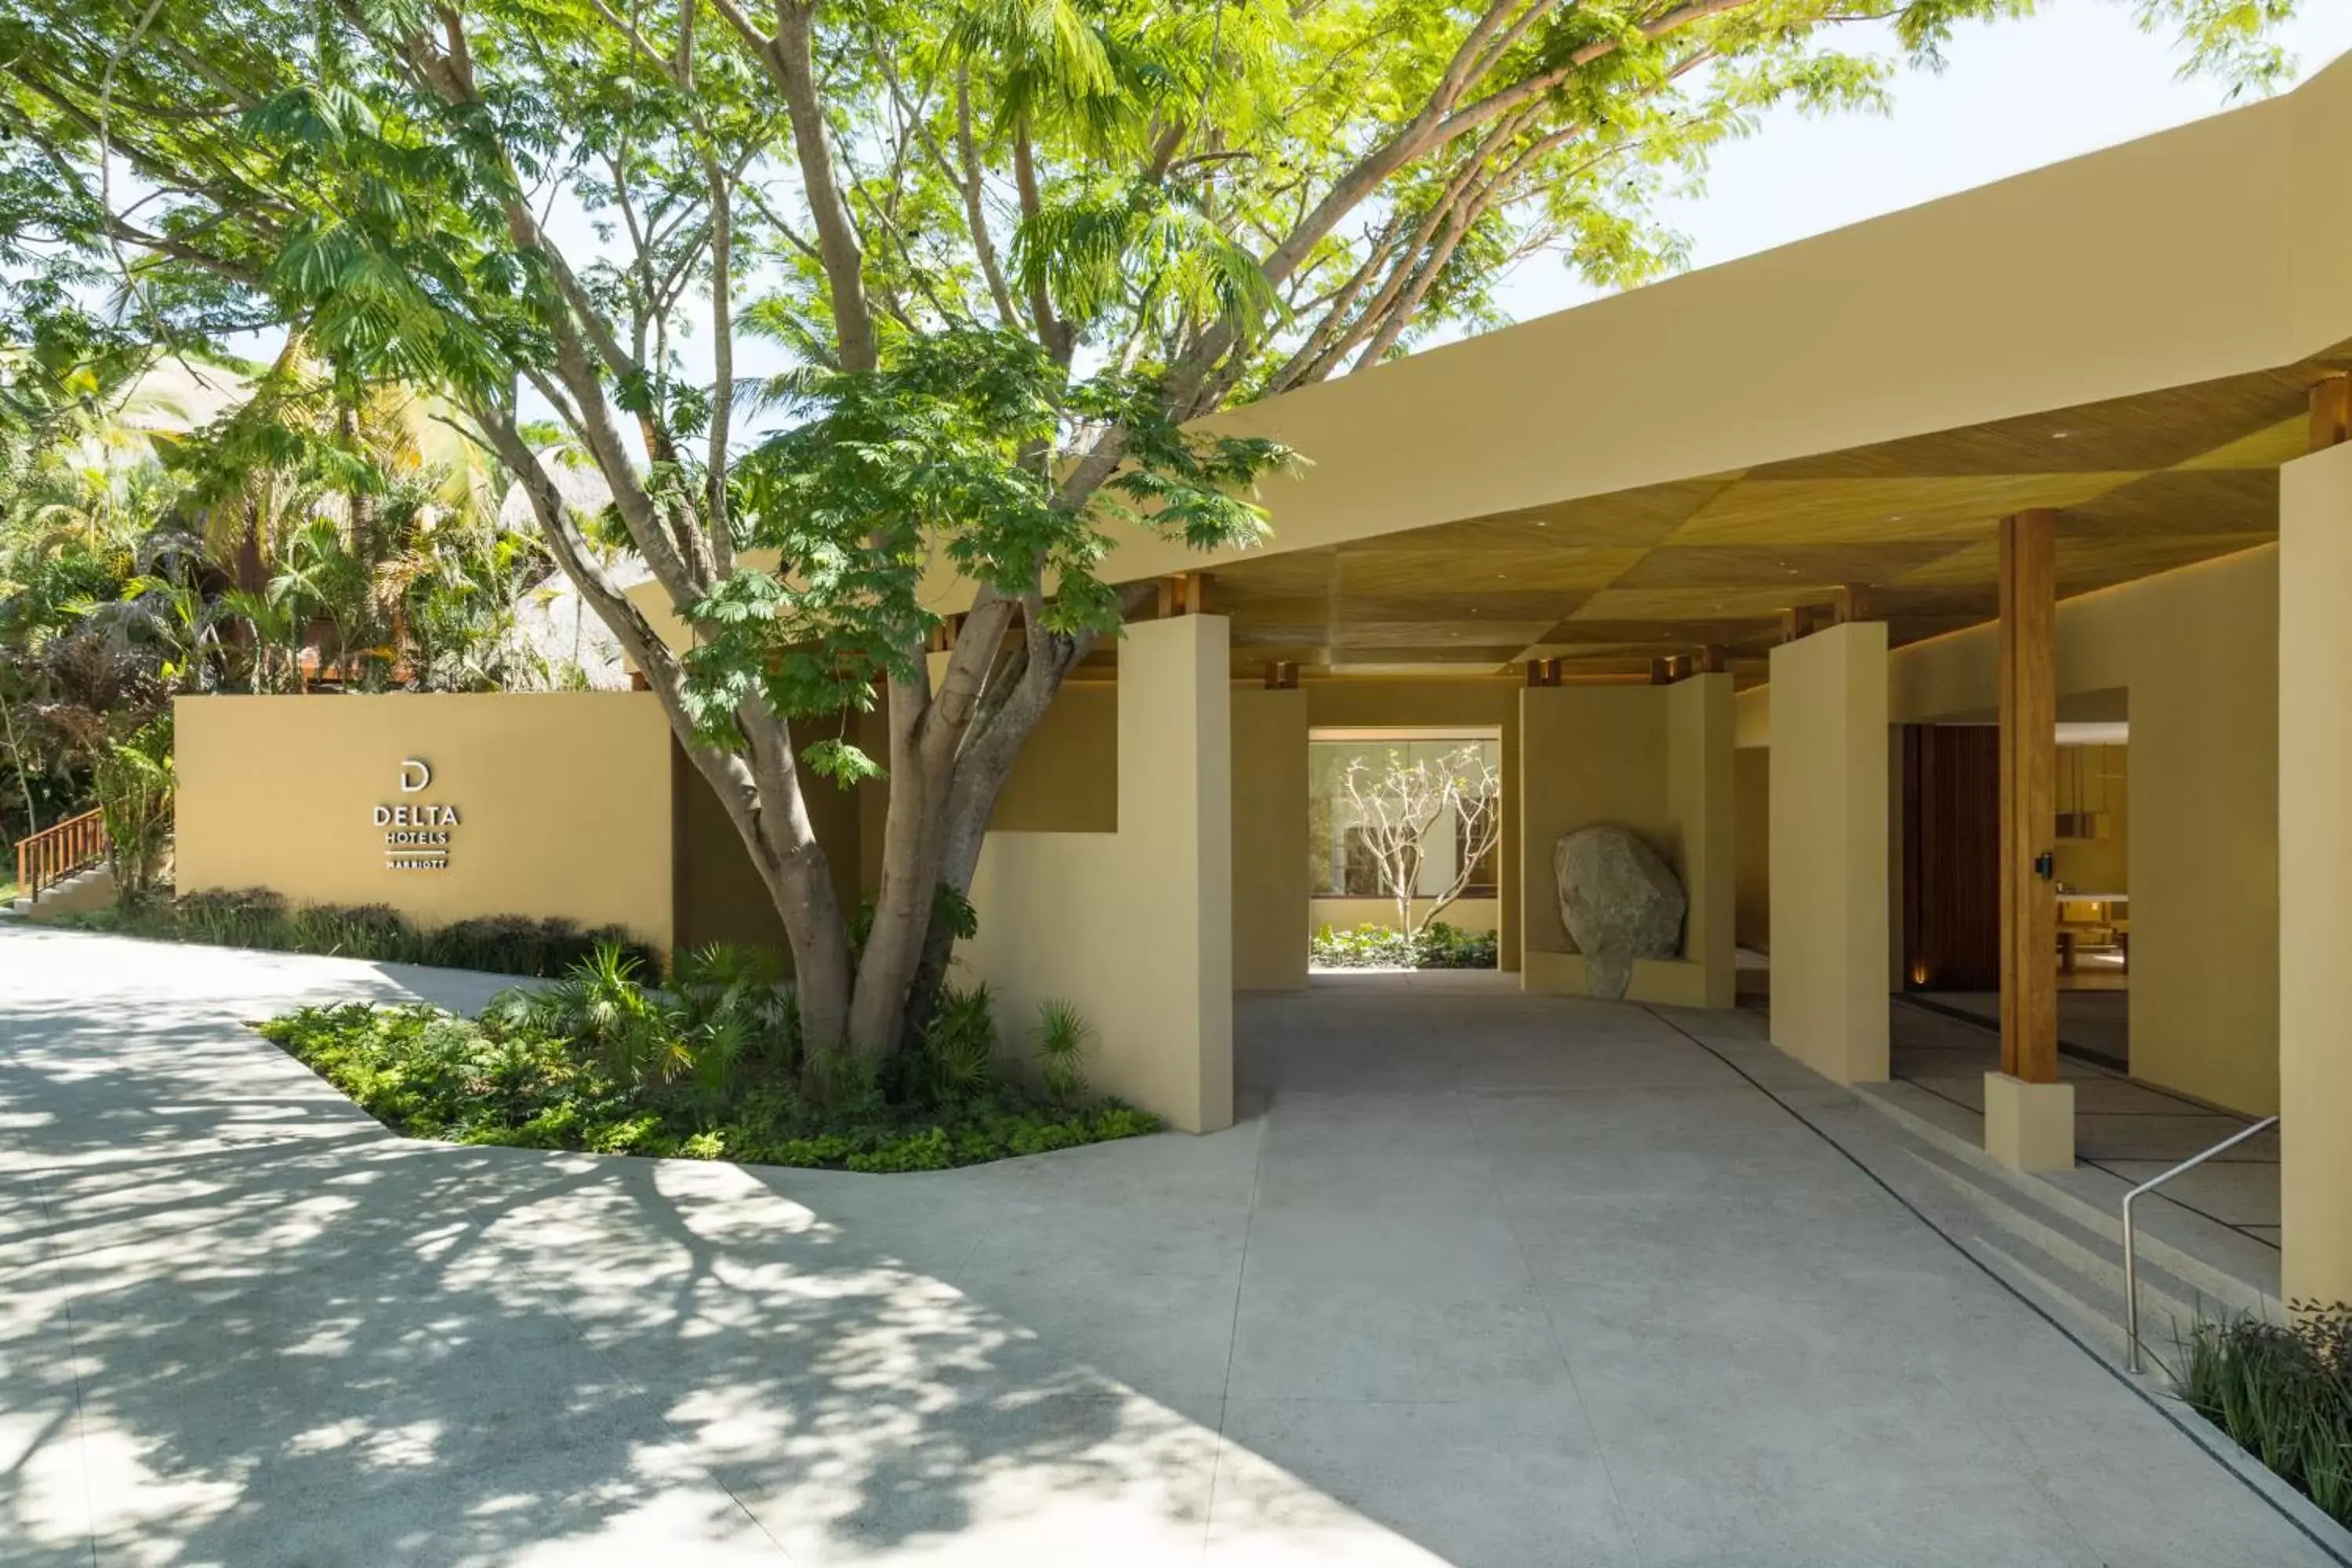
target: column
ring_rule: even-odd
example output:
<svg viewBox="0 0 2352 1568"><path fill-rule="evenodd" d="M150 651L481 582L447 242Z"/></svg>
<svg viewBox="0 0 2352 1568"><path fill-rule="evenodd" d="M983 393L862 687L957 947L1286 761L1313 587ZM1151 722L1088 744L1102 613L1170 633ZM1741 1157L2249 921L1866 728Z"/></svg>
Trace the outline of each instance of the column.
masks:
<svg viewBox="0 0 2352 1568"><path fill-rule="evenodd" d="M1699 1005L1722 1009L1736 1003L1734 752L1732 676L1710 671L1682 679L1667 689L1669 808L1680 833L1688 909L1685 922L1684 958L1701 966Z"/></svg>
<svg viewBox="0 0 2352 1568"><path fill-rule="evenodd" d="M2001 991L2001 1067L1985 1079L1986 1150L2015 1169L2071 1170L2074 1163L2074 1087L2058 1080L2056 1058L2055 903L2052 857L2055 840L2055 513L2032 510L2005 518L2000 523L2000 629Z"/></svg>
<svg viewBox="0 0 2352 1568"><path fill-rule="evenodd" d="M1233 983L1235 990L1300 990L1308 984L1310 879L1309 865L1307 692L1294 685L1286 688L1237 686L1232 691L1232 773Z"/></svg>
<svg viewBox="0 0 2352 1568"><path fill-rule="evenodd" d="M2352 1301L2352 1007L2347 1007L2347 956L2352 950L2352 444L2346 443L2344 419L2314 418L2315 453L2282 468L2280 570L2279 937L2283 1294L2288 1301ZM2343 378L2332 378L2314 395L2315 416L2343 401Z"/></svg>
<svg viewBox="0 0 2352 1568"><path fill-rule="evenodd" d="M1771 1037L1775 1046L1839 1083L1881 1081L1888 1078L1887 641L1883 621L1838 625L1780 645L1770 654L1770 832Z"/></svg>

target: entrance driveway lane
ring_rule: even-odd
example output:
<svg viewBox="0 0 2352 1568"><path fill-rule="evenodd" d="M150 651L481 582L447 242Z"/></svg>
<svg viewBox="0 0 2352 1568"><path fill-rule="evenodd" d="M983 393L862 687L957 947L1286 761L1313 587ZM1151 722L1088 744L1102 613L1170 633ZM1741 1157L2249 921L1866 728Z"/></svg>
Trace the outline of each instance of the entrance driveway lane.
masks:
<svg viewBox="0 0 2352 1568"><path fill-rule="evenodd" d="M1521 997L1473 975L1242 1002L1237 1076L1264 1114L1214 1138L1162 1137L954 1173L882 1178L411 1144L388 1135L238 1024L306 996L433 994L477 1005L496 981L40 932L0 931L0 1565L100 1563L477 1563L694 1561L1518 1564L2316 1564L2325 1561L2251 1494L1797 1123L1649 1011ZM1728 1051L1753 1050L1751 1021L1696 1015ZM1838 1094L1769 1054L1739 1059L1826 1098Z"/></svg>

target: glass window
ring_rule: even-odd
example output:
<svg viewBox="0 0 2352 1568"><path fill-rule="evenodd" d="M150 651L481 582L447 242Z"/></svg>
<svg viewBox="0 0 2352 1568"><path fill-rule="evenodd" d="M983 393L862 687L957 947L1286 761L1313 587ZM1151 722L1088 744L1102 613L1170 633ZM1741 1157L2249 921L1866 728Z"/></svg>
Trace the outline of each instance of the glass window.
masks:
<svg viewBox="0 0 2352 1568"><path fill-rule="evenodd" d="M1479 846L1464 842L1465 813L1446 800L1446 777L1470 804L1469 821L1477 837L1492 839L1492 831L1478 825L1493 820L1499 805L1500 745L1497 738L1467 734L1390 740L1309 738L1309 847L1312 889L1317 897L1393 897L1383 871L1383 858L1397 860L1413 879L1416 897L1440 897L1454 886L1465 851ZM1490 841L1473 865L1462 896L1490 897L1496 895L1497 852ZM1417 868L1398 849L1408 839L1418 848ZM1399 826L1420 831L1399 833Z"/></svg>

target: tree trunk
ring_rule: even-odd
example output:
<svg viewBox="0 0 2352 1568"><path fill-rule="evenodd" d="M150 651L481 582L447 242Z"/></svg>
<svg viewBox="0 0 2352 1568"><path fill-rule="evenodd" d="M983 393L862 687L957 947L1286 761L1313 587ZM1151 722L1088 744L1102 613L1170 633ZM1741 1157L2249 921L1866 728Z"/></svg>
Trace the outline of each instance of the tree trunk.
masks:
<svg viewBox="0 0 2352 1568"><path fill-rule="evenodd" d="M0 696L0 722L5 722L11 759L18 776L18 781L27 814L26 837L40 832L40 825L23 751L15 724L13 710L4 696Z"/></svg>

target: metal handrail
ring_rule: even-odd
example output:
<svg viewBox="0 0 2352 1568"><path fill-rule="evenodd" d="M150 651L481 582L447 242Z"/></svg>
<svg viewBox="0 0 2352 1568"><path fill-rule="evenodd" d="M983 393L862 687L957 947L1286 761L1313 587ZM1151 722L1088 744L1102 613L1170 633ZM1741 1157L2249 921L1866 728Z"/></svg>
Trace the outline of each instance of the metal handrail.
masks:
<svg viewBox="0 0 2352 1568"><path fill-rule="evenodd" d="M2199 1153L2177 1164L2126 1193L2121 1205L2125 1284L2126 1305L2127 1366L2133 1373L2144 1370L2139 1323L2135 1221L2132 1208L2136 1199L2280 1122L2280 1116L2274 1115L2261 1120Z"/></svg>

